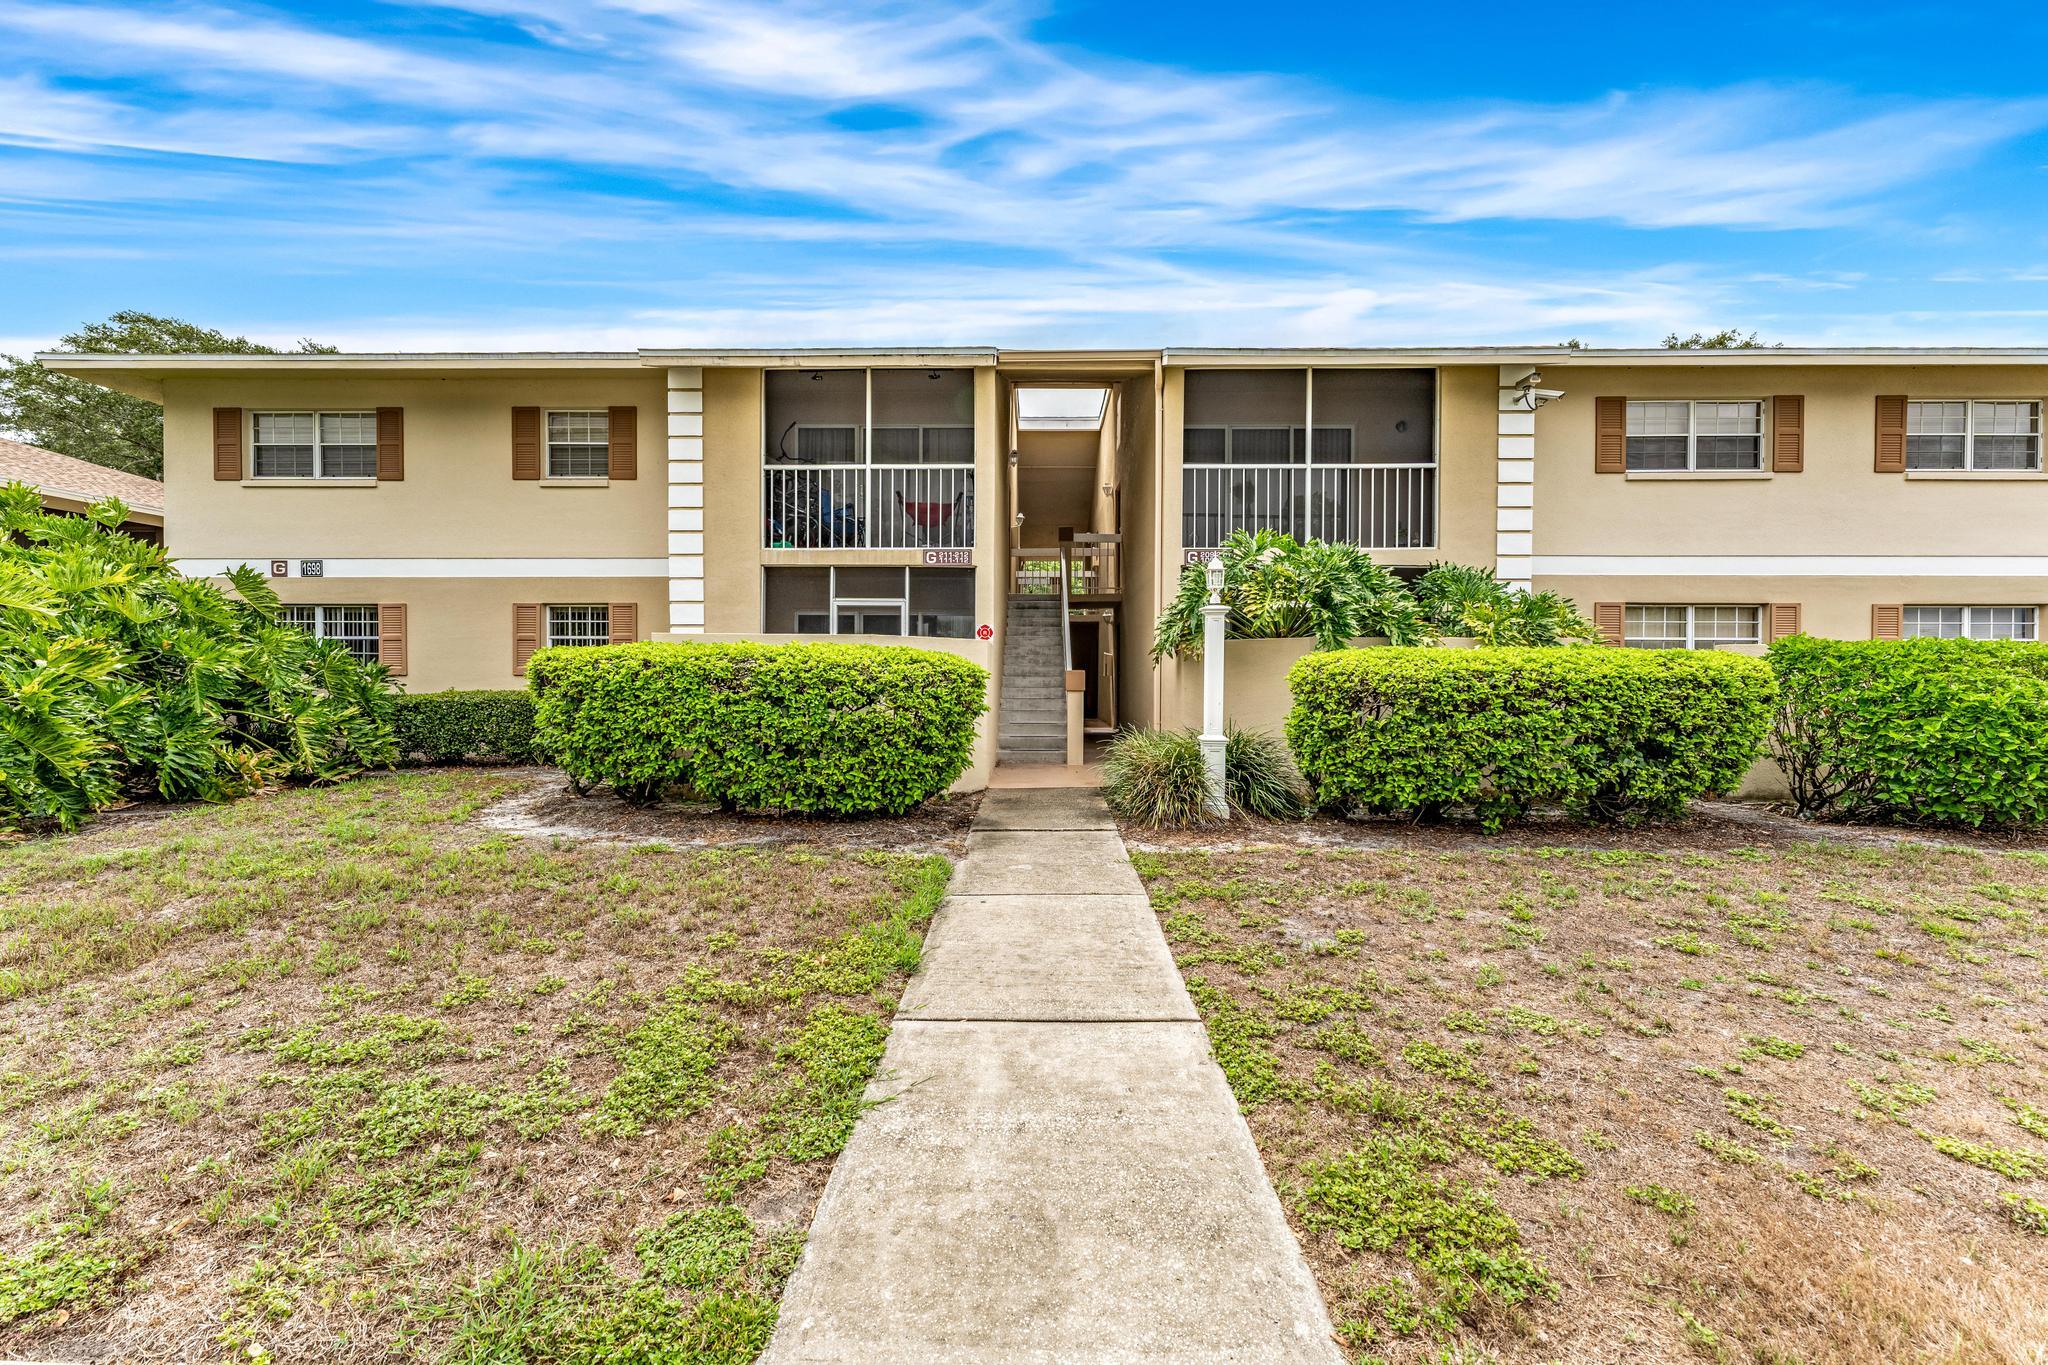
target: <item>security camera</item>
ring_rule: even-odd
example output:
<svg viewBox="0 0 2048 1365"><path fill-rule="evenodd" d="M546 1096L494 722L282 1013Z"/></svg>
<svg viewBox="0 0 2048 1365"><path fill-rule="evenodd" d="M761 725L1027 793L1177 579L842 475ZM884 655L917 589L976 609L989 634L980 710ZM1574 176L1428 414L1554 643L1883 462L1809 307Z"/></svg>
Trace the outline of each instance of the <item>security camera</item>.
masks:
<svg viewBox="0 0 2048 1365"><path fill-rule="evenodd" d="M1564 391L1529 387L1521 389L1519 397L1522 405L1533 412L1549 402L1561 399L1565 396Z"/></svg>

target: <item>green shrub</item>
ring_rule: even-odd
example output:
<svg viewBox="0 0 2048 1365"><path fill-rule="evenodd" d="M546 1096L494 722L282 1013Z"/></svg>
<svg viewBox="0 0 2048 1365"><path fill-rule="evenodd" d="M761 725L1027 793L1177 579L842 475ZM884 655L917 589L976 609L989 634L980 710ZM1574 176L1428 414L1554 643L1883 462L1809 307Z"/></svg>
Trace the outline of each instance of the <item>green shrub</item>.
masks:
<svg viewBox="0 0 2048 1365"><path fill-rule="evenodd" d="M971 760L978 718L985 709L986 670L956 656L908 647L842 644L648 644L542 649L528 663L528 677L536 699L535 743L583 789L602 782L632 800L649 800L671 785L685 787L730 809L857 814L900 813L946 791Z"/></svg>
<svg viewBox="0 0 2048 1365"><path fill-rule="evenodd" d="M0 828L72 826L126 794L177 800L224 800L276 779L329 781L393 761L390 687L382 667L358 663L335 641L320 641L277 620L279 601L263 576L244 566L228 575L234 595L211 582L179 575L163 550L117 532L128 510L112 499L77 517L45 512L35 491L17 483L0 490Z"/></svg>
<svg viewBox="0 0 2048 1365"><path fill-rule="evenodd" d="M401 758L437 763L454 763L490 759L524 762L534 758L534 697L526 690L448 690L443 692L398 695L393 716L394 743Z"/></svg>
<svg viewBox="0 0 2048 1365"><path fill-rule="evenodd" d="M1112 811L1124 818L1153 827L1194 825L1212 819L1206 807L1207 775L1198 734L1194 730L1124 729L1111 741L1104 755L1103 794ZM1300 816L1306 803L1301 781L1283 743L1272 735L1230 727L1225 737L1226 797L1233 815L1283 819Z"/></svg>
<svg viewBox="0 0 2048 1365"><path fill-rule="evenodd" d="M1688 799L1735 787L1760 752L1777 692L1763 661L1722 652L1576 648L1453 650L1385 647L1307 655L1288 675L1294 701L1285 733L1317 802L1327 808L1439 818L1453 809L1470 807L1489 831L1545 802L1561 803L1574 814L1607 821L1679 813Z"/></svg>
<svg viewBox="0 0 2048 1365"><path fill-rule="evenodd" d="M2029 827L2048 821L2048 646L2030 643L1958 640L1832 641L1797 635L1773 644L1768 656L1781 692L1771 743L1800 813L1821 819L1867 819L1977 827Z"/></svg>

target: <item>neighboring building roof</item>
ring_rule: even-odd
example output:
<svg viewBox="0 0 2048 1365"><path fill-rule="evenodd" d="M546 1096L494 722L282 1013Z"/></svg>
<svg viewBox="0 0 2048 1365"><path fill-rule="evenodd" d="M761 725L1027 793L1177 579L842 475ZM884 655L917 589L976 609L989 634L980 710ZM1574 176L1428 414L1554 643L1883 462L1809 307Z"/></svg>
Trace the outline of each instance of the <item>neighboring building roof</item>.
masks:
<svg viewBox="0 0 2048 1365"><path fill-rule="evenodd" d="M50 450L0 437L0 484L19 482L37 487L46 496L79 503L90 503L116 496L133 511L161 518L164 508L164 485L158 481L86 461Z"/></svg>

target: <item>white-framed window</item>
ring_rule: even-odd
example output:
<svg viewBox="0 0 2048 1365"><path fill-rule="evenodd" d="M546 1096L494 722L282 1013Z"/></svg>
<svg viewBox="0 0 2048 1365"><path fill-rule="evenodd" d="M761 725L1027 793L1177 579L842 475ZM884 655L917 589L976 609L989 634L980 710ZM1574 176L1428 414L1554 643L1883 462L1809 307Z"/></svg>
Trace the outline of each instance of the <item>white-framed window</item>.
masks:
<svg viewBox="0 0 2048 1365"><path fill-rule="evenodd" d="M254 412L251 418L252 478L376 478L376 417L373 411L305 412Z"/></svg>
<svg viewBox="0 0 2048 1365"><path fill-rule="evenodd" d="M1627 604L1624 611L1623 644L1638 648L1688 648L1711 649L1739 645L1760 645L1762 641L1763 607L1751 605Z"/></svg>
<svg viewBox="0 0 2048 1365"><path fill-rule="evenodd" d="M373 605L308 605L290 604L280 609L280 622L308 631L317 638L338 641L359 661L373 663L379 660L380 642L378 608Z"/></svg>
<svg viewBox="0 0 2048 1365"><path fill-rule="evenodd" d="M1247 426L1188 426L1183 429L1183 465L1297 465L1303 463L1303 427ZM1320 425L1316 426L1313 463L1349 465L1353 458L1354 428L1348 425Z"/></svg>
<svg viewBox="0 0 2048 1365"><path fill-rule="evenodd" d="M605 604L584 604L580 605L549 605L545 608L546 620L546 646L551 647L567 647L605 645L610 641L609 607Z"/></svg>
<svg viewBox="0 0 2048 1365"><path fill-rule="evenodd" d="M1994 471L2037 470L2041 468L2041 403L2031 400L1910 400L1907 405L1906 465L1909 470Z"/></svg>
<svg viewBox="0 0 2048 1365"><path fill-rule="evenodd" d="M1903 638L1926 638L2033 641L2037 639L2037 609L2032 606L1904 606L1902 617Z"/></svg>
<svg viewBox="0 0 2048 1365"><path fill-rule="evenodd" d="M609 413L604 410L549 410L545 415L547 449L547 478L604 478L609 476Z"/></svg>
<svg viewBox="0 0 2048 1365"><path fill-rule="evenodd" d="M1760 471L1763 467L1763 400L1631 400L1627 403L1626 470L1643 472Z"/></svg>

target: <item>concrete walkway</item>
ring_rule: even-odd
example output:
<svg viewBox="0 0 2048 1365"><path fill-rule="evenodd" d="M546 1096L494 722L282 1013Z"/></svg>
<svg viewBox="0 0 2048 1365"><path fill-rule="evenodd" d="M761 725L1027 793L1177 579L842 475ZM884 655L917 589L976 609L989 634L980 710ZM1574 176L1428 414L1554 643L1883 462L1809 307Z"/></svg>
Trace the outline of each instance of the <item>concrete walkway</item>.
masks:
<svg viewBox="0 0 2048 1365"><path fill-rule="evenodd" d="M990 791L926 944L925 965L904 996L870 1100L825 1190L802 1261L786 1292L766 1362L962 1362L1342 1362L1315 1284L1287 1225L1109 814L1092 790Z"/></svg>

